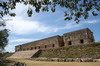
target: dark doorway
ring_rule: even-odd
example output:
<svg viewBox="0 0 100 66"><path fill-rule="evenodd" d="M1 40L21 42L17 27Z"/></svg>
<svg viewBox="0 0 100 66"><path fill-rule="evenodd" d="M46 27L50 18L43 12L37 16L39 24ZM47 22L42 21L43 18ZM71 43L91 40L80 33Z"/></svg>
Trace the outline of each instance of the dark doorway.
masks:
<svg viewBox="0 0 100 66"><path fill-rule="evenodd" d="M46 44L45 47L46 48L47 48Z"/></svg>
<svg viewBox="0 0 100 66"><path fill-rule="evenodd" d="M25 51L25 49L22 50Z"/></svg>
<svg viewBox="0 0 100 66"><path fill-rule="evenodd" d="M68 41L68 45L72 45L72 42L70 41Z"/></svg>
<svg viewBox="0 0 100 66"><path fill-rule="evenodd" d="M33 50L33 47L31 47L31 50Z"/></svg>
<svg viewBox="0 0 100 66"><path fill-rule="evenodd" d="M83 38L82 40L81 38L80 43L82 43L83 45L84 41Z"/></svg>
<svg viewBox="0 0 100 66"><path fill-rule="evenodd" d="M35 48L36 50L36 47Z"/></svg>
<svg viewBox="0 0 100 66"><path fill-rule="evenodd" d="M40 45L39 48L40 50Z"/></svg>
<svg viewBox="0 0 100 66"><path fill-rule="evenodd" d="M29 48L26 49L29 50Z"/></svg>
<svg viewBox="0 0 100 66"><path fill-rule="evenodd" d="M55 47L54 43L53 46L54 47Z"/></svg>

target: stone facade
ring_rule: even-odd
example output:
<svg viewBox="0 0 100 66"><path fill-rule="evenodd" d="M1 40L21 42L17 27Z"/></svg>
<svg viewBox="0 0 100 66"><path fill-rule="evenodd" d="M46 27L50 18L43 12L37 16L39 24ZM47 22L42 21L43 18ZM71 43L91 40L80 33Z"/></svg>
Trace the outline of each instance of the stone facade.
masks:
<svg viewBox="0 0 100 66"><path fill-rule="evenodd" d="M42 49L53 48L57 48L67 46L73 45L84 44L91 44L89 43L94 42L94 39L93 32L91 32L91 29L90 31L87 27L86 29L82 29L82 30L75 31L68 33L63 34L63 36L59 36L59 35L47 38L40 40L35 41L20 45L19 45L15 47L15 51L24 51L38 49Z"/></svg>
<svg viewBox="0 0 100 66"><path fill-rule="evenodd" d="M93 32L92 32L87 28L85 29L84 29L72 32L64 34L63 37L64 42L65 46L73 45L82 44L91 44L89 43L94 42Z"/></svg>

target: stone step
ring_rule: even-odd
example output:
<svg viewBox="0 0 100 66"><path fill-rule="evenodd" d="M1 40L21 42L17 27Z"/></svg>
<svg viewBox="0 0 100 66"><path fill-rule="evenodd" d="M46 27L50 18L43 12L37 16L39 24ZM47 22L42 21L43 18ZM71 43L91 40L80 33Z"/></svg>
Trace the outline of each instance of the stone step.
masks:
<svg viewBox="0 0 100 66"><path fill-rule="evenodd" d="M40 50L30 50L26 51L22 51L16 52L11 56L8 58L30 58L38 56L38 55L40 52Z"/></svg>

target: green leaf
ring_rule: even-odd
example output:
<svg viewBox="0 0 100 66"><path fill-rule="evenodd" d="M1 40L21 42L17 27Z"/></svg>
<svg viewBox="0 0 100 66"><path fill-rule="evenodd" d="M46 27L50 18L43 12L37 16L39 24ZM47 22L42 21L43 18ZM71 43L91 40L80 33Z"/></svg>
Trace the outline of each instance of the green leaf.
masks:
<svg viewBox="0 0 100 66"><path fill-rule="evenodd" d="M9 13L10 16L16 16L16 14L14 13Z"/></svg>
<svg viewBox="0 0 100 66"><path fill-rule="evenodd" d="M27 12L28 16L31 17L32 15L32 9L30 7Z"/></svg>
<svg viewBox="0 0 100 66"><path fill-rule="evenodd" d="M92 13L93 16L97 16L99 14L95 13L95 12L94 10Z"/></svg>
<svg viewBox="0 0 100 66"><path fill-rule="evenodd" d="M53 6L51 9L52 12L55 12L55 8Z"/></svg>

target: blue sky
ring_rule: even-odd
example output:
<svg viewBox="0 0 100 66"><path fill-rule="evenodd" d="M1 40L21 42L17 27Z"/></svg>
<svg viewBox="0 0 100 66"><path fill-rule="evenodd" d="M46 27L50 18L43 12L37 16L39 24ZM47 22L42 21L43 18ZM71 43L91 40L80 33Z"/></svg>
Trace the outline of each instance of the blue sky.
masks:
<svg viewBox="0 0 100 66"><path fill-rule="evenodd" d="M45 12L41 13L43 12L37 13L33 12L33 13L32 17L28 17L27 14L27 12L26 12L28 8L28 7L32 7L28 5L26 6L22 4L17 4L16 9L11 12L15 12L17 15L15 17L5 16L4 19L12 19L8 21L6 21L7 25L6 28L10 29L9 42L9 43L6 48L6 51L12 52L16 51L14 50L16 45L18 45L29 42L45 38L52 36L59 35L63 35L65 33L81 29L85 28L89 28L92 32L93 30L94 36L96 41L100 41L99 35L100 33L100 15L95 17L91 17L93 16L90 14L91 18L90 16L87 20L82 19L80 23L78 24L76 24L73 20L69 21L65 21L64 18L64 16L63 9L59 8L55 13L49 12Z"/></svg>

